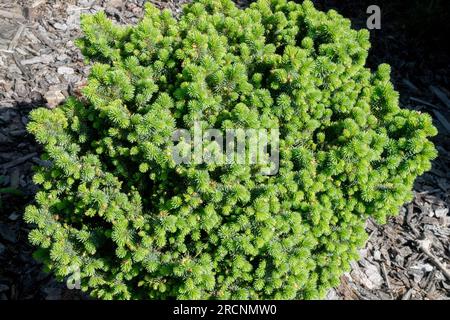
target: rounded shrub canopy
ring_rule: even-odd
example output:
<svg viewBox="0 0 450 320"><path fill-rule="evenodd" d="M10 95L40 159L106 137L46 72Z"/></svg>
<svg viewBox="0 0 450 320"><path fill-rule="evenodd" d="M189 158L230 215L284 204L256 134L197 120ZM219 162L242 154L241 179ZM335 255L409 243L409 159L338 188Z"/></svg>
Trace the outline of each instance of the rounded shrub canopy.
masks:
<svg viewBox="0 0 450 320"><path fill-rule="evenodd" d="M435 146L426 138L437 133L428 114L398 108L398 95L390 81L390 66L381 64L374 73L364 66L370 45L368 30L351 30L351 22L332 10L326 13L316 10L310 0L299 4L282 0L261 0L242 11L229 0L201 0L186 6L179 20L147 3L144 19L135 26L115 26L102 12L82 17L83 37L77 42L88 62L94 62L81 98L71 98L62 106L52 110L42 108L32 111L28 129L44 147L43 159L48 160L48 166L38 167L33 181L42 186L34 204L26 208L25 219L33 225L29 238L38 248L35 255L62 280L78 270L82 289L101 299L306 299L323 297L329 288L339 284L339 279L366 240L365 223L370 216L382 223L405 202L411 200L414 179L430 168L430 160L436 156ZM176 143L171 138L178 127L193 131L197 122L203 128L279 130L279 168L275 174L264 175L259 164L186 162L177 164L170 151Z"/></svg>

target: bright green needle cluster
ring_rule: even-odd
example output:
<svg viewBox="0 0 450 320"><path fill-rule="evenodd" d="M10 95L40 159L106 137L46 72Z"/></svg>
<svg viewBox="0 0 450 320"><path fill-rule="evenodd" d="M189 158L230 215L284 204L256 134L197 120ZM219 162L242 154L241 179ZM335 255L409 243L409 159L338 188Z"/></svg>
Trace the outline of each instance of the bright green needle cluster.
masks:
<svg viewBox="0 0 450 320"><path fill-rule="evenodd" d="M349 21L334 11L320 12L308 0L300 4L283 0L259 0L243 11L230 0L199 0L185 7L180 20L176 21L168 10L160 11L148 3L144 19L135 26L115 26L102 12L82 17L83 37L77 42L87 60L94 62L82 99L70 98L64 105L53 110L41 108L33 111L28 129L44 147L49 166L38 168L33 181L42 186L36 197L36 204L26 208L25 220L34 226L29 238L39 249L36 254L60 279L71 275L74 265L79 267L82 289L101 299L268 299L307 299L323 297L330 287L338 285L340 276L358 256L357 249L363 245L367 237L364 227L368 216L383 222L411 197L414 178L429 169L437 151L427 137L437 134L429 115L398 108L398 94L390 83L390 66L381 64L374 74L364 66L370 44L368 30L352 31ZM199 121L203 128L280 129L280 172L271 176L263 175L257 165L198 163L175 164L170 149L174 143L171 138L175 128L191 128Z"/></svg>

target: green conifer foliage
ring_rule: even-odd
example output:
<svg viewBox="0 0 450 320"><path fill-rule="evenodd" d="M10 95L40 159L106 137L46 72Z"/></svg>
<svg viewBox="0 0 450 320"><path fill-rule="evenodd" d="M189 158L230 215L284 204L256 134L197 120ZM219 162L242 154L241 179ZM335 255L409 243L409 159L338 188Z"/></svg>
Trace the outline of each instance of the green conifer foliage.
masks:
<svg viewBox="0 0 450 320"><path fill-rule="evenodd" d="M243 11L230 0L199 0L186 6L179 20L147 3L145 17L135 26L115 26L102 12L82 17L83 36L78 44L87 61L94 63L82 99L71 98L61 107L51 110L40 108L33 111L28 129L44 147L43 158L52 164L38 169L33 180L41 186L35 204L27 207L24 219L33 226L28 238L38 249L35 256L61 279L70 275L74 265L79 266L82 289L101 299L307 299L323 297L329 288L339 284L339 279L366 240L365 222L369 216L382 223L412 197L411 189L415 178L430 168L430 160L437 156L434 147L427 137L437 135L429 115L399 108L398 95L390 81L390 66L381 64L374 73L364 66L370 45L368 30L351 30L350 22L334 11L319 12L309 0L300 4L283 0L259 0ZM262 175L257 166L232 164L224 165L198 163L176 164L168 150L174 143L170 138L176 128L192 128L197 120L206 128L280 129L280 165L278 175Z"/></svg>

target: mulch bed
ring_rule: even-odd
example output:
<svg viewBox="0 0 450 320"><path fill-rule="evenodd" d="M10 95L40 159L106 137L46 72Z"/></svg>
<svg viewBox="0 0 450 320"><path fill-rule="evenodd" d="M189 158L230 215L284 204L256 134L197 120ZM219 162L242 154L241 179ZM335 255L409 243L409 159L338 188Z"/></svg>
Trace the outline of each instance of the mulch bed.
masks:
<svg viewBox="0 0 450 320"><path fill-rule="evenodd" d="M67 1L49 0L18 0L0 2L0 189L6 188L7 193L0 193L0 300L19 299L85 299L85 295L75 290L68 290L64 284L56 282L52 276L41 271L42 266L32 259L33 248L27 242L28 227L22 220L23 208L31 201L37 189L32 182L32 166L40 163L40 148L25 130L29 111L39 106L55 107L75 91L86 78L90 68L83 64L82 56L73 41L80 35L79 22L80 14L103 10L119 23L136 23L142 15L143 0L71 0ZM450 84L448 55L444 52L424 50L416 45L412 46L408 34L388 23L380 29L372 32L373 47L368 63L372 67L384 61L392 65L394 85L400 91L402 106L431 114L440 133L434 140L440 155L434 162L432 170L417 179L414 190L415 194L413 202L404 205L397 216L392 218L382 227L369 220L367 226L370 237L366 246L361 252L361 260L353 263L351 272L343 276L341 285L329 292L328 299L450 299L450 217L449 213L450 165ZM358 1L347 1L336 9L352 19L355 27L364 27L365 9L351 4ZM180 6L189 0L173 1L151 1L159 7L169 8L176 14L180 14ZM318 8L328 9L338 5L332 1L316 0ZM237 1L240 6L245 6L248 1Z"/></svg>

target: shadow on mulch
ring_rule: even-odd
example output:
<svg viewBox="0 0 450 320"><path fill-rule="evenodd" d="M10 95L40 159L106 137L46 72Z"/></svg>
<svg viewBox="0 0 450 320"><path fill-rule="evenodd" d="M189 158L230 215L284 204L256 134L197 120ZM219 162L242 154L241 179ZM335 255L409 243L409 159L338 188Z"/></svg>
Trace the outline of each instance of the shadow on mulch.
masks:
<svg viewBox="0 0 450 320"><path fill-rule="evenodd" d="M0 201L0 233L2 240L0 244L0 300L7 299L79 299L83 296L78 290L70 291L66 289L65 284L59 283L54 280L53 276L42 271L42 265L33 259L32 254L35 249L28 243L28 236L29 228L22 218L22 214L27 204L31 203L37 189L31 180L33 166L39 163L39 156L41 149L32 136L25 131L29 112L38 107L45 105L45 100L36 100L29 103L17 103L15 107L5 108L0 108L0 122L2 122L0 133L2 140L0 144Z"/></svg>

